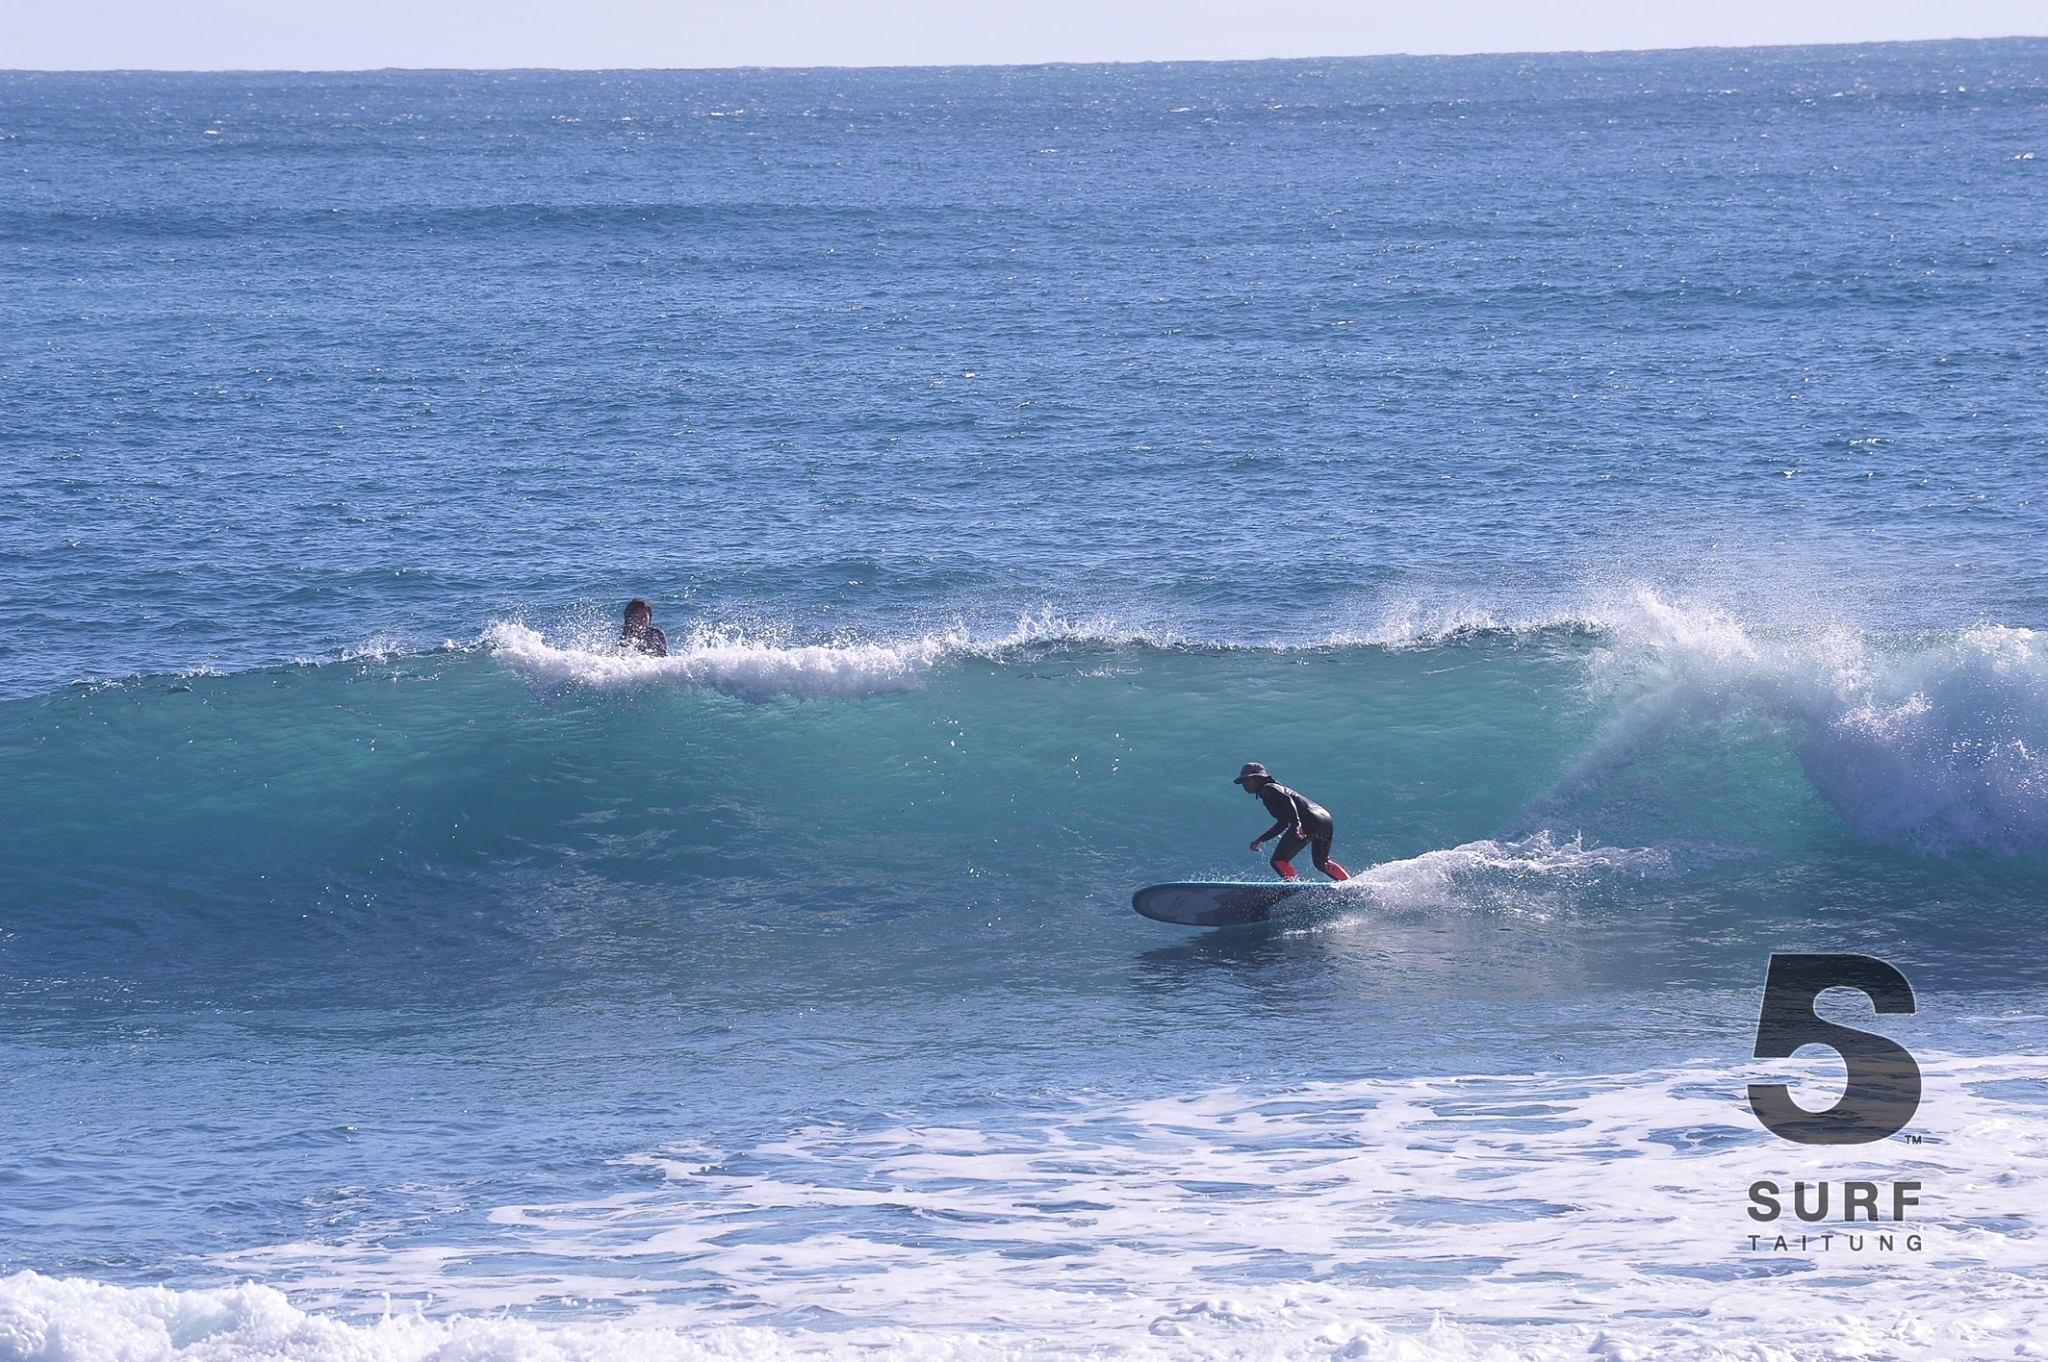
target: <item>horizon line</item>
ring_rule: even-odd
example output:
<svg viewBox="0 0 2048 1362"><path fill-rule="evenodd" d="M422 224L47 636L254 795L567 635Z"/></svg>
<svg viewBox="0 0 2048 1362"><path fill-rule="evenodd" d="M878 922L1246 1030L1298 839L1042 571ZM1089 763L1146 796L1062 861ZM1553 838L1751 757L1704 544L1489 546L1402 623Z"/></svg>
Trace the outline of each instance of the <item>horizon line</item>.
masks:
<svg viewBox="0 0 2048 1362"><path fill-rule="evenodd" d="M1703 52L1749 52L1999 43L2048 40L2048 33L2013 33L2004 35L1786 43L1689 44L1665 47L1609 47L1435 51L1424 50L1247 57L1056 59L1019 62L863 62L812 64L748 63L708 66L555 66L533 65L458 66L449 65L333 67L258 66L238 67L136 66L104 67L0 67L0 75L316 75L546 73L656 73L1003 70L1028 70L1088 67L1228 65L1421 59L1446 60L1501 57L1625 56Z"/></svg>

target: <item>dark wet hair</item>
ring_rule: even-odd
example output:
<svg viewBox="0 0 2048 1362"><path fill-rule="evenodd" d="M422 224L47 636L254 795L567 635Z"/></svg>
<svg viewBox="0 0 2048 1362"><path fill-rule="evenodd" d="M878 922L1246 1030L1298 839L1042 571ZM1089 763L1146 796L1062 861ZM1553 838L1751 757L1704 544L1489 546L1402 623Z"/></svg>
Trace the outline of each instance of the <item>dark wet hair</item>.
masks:
<svg viewBox="0 0 2048 1362"><path fill-rule="evenodd" d="M651 618L652 613L650 604L643 598L635 597L626 604L624 614L629 619L637 614L645 614Z"/></svg>

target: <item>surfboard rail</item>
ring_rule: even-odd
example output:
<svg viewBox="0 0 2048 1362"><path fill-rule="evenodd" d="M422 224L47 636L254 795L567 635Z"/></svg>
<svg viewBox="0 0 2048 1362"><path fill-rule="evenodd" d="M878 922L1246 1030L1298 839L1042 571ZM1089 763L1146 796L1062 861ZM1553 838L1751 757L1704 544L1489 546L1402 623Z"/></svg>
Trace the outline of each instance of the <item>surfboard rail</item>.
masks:
<svg viewBox="0 0 2048 1362"><path fill-rule="evenodd" d="M1190 881L1155 884L1142 887L1132 895L1132 908L1141 915L1158 921L1190 926L1220 927L1265 921L1285 901L1328 885L1286 882L1251 883Z"/></svg>

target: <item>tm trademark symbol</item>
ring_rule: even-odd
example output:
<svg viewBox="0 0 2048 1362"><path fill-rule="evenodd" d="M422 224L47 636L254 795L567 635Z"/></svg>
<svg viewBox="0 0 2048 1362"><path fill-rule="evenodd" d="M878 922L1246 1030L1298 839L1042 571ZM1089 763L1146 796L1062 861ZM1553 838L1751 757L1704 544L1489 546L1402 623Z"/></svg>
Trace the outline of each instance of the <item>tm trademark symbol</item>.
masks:
<svg viewBox="0 0 2048 1362"><path fill-rule="evenodd" d="M1908 1144L1917 1145L1923 1143L1923 1136L1916 1134L1908 1134L1903 1137Z"/></svg>

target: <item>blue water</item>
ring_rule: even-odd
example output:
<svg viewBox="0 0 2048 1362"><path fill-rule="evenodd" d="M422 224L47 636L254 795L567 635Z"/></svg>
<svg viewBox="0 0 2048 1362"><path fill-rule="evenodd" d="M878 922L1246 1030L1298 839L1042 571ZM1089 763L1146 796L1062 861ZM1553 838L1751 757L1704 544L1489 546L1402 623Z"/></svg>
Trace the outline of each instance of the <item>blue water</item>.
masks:
<svg viewBox="0 0 2048 1362"><path fill-rule="evenodd" d="M1746 1356L1845 1314L1947 1356L2039 1336L2048 971L2034 945L2048 900L2048 348L2048 40L1827 49L1004 70L0 76L0 1274L0 1357L276 1356L294 1330L303 1356L633 1357L919 1348L935 1356L1113 1347L1130 1356L1584 1355L1590 1345ZM1910 974L1922 1009L1893 1025L1928 1067L1929 1237L1874 1302L1866 1264L1738 1255L1749 1176L1905 1176L1895 1152L1781 1152L1741 1104L1771 951L1868 950ZM1262 875L1245 842L1267 821L1228 777L1254 758L1334 810L1353 902L1294 928L1202 935L1137 919L1127 895L1148 880ZM613 656L618 606L642 594L670 638L666 662Z"/></svg>

